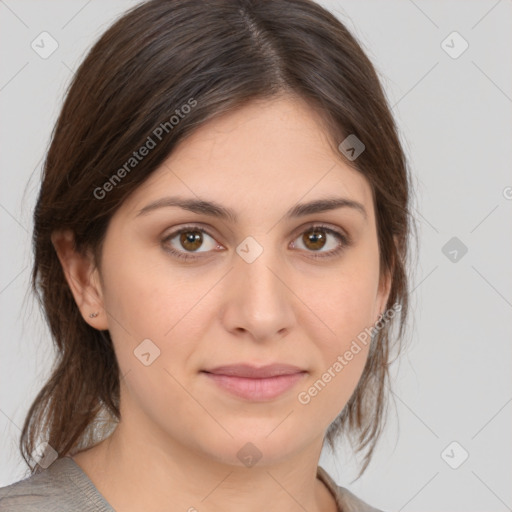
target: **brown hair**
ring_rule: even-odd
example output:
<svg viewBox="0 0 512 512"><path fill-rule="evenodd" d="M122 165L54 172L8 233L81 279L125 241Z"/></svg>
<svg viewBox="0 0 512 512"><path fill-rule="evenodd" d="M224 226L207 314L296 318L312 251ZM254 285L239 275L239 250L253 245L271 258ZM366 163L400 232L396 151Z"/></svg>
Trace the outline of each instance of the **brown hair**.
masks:
<svg viewBox="0 0 512 512"><path fill-rule="evenodd" d="M401 304L397 341L402 340L408 307L407 274L408 241L411 225L409 206L410 177L393 118L373 66L348 29L334 16L311 0L210 0L206 9L201 0L152 0L136 6L114 23L92 48L74 76L52 136L34 216L32 286L42 306L58 352L52 374L33 402L24 423L20 441L21 454L33 473L40 471L30 455L39 442L45 441L61 456L75 453L99 441L98 426L106 417L112 427L119 418L119 370L109 331L97 331L83 320L71 293L50 238L55 230L69 229L74 232L76 250L92 249L98 258L109 219L124 200L160 166L176 145L209 119L244 106L248 101L292 94L308 102L322 116L331 145L343 160L362 174L370 183L374 198L380 256L380 273L392 275L392 286L387 305ZM359 451L366 451L362 472L367 466L383 424L391 342L390 327L396 322L388 322L372 340L368 360L355 392L325 435L330 447L342 432L349 433ZM137 166L118 180L113 176L162 122L168 128L161 140ZM352 162L336 148L351 133L365 144L365 151ZM193 109L179 108L194 101ZM168 121L178 115L179 122Z"/></svg>

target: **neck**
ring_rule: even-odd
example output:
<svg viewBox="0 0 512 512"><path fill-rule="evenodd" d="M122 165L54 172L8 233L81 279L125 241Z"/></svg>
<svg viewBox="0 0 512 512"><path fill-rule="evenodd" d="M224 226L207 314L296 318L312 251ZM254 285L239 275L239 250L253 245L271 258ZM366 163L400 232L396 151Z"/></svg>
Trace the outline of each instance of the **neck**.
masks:
<svg viewBox="0 0 512 512"><path fill-rule="evenodd" d="M235 511L254 512L264 510L268 512L287 510L304 512L337 511L333 497L316 475L323 439L282 460L267 460L263 458L252 467L237 465L221 460L213 460L200 451L184 446L167 436L155 434L147 437L139 434L140 430L130 428L131 422L121 421L112 435L106 440L92 448L74 456L74 460L79 464L100 492L117 512L127 512L143 510L150 512L162 510L196 512L219 511L230 512Z"/></svg>

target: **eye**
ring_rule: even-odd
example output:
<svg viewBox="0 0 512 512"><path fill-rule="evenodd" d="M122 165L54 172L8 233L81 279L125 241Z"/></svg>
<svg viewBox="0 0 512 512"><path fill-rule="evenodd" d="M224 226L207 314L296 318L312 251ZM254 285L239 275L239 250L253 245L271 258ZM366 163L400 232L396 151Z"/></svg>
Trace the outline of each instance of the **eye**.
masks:
<svg viewBox="0 0 512 512"><path fill-rule="evenodd" d="M172 255L185 260L194 259L201 257L188 253L187 251L194 253L201 252L208 252L213 249L220 247L213 238L206 230L197 226L191 226L187 227L184 227L170 234L162 241L165 250L171 253ZM198 250L205 244L205 235L213 241L208 244L204 250ZM173 239L178 239L174 242L173 244Z"/></svg>
<svg viewBox="0 0 512 512"><path fill-rule="evenodd" d="M344 249L350 245L350 240L348 236L338 231L323 225L315 225L310 227L305 231L295 240L299 240L298 246L293 241L292 246L303 249L310 253L319 253L310 255L314 258L333 257L339 254ZM335 239L329 243L329 238ZM322 251L326 246L328 250Z"/></svg>
<svg viewBox="0 0 512 512"><path fill-rule="evenodd" d="M188 260L193 260L203 257L194 253L207 253L215 249L219 250L223 249L205 229L198 226L185 226L165 237L162 241L163 249L179 259ZM302 249L309 253L312 258L323 258L334 257L351 244L350 238L345 234L324 225L315 225L302 232L301 236L294 240L291 245L294 248ZM205 244L209 238L210 242ZM329 238L333 239L329 243ZM323 250L326 246L328 250ZM294 241L299 240L298 244Z"/></svg>

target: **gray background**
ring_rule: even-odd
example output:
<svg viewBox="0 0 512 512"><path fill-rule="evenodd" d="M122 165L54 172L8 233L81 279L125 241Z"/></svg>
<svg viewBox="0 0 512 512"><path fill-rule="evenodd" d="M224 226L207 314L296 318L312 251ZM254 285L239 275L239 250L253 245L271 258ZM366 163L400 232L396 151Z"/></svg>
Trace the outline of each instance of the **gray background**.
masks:
<svg viewBox="0 0 512 512"><path fill-rule="evenodd" d="M358 38L379 71L397 122L413 173L417 196L414 211L419 227L420 249L411 287L413 304L408 348L394 369L394 405L391 409L388 426L368 471L357 482L354 456L343 446L335 456L325 451L320 462L336 480L372 504L389 511L512 511L512 435L512 385L510 374L512 359L512 230L512 121L512 1L345 0L320 2L339 17ZM0 32L2 65L0 70L1 160L0 218L2 250L0 273L1 356L0 361L0 486L19 480L26 472L16 447L25 413L49 372L53 354L49 335L28 289L31 260L31 218L41 165L66 87L85 52L116 16L134 4L130 1L0 1ZM48 59L42 59L30 46L42 31L48 31L60 46ZM456 59L447 54L441 43L455 30L468 42L469 48ZM442 249L453 236L469 250L464 256L456 246ZM460 50L462 42L453 38L446 40L452 53ZM460 462L464 449L470 456L458 469L451 468ZM454 440L459 444L444 451Z"/></svg>

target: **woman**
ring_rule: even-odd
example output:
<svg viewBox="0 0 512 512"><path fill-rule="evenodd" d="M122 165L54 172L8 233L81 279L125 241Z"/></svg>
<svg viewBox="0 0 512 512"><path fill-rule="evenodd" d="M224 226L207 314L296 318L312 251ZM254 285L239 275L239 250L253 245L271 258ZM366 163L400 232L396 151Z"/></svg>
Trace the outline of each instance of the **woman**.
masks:
<svg viewBox="0 0 512 512"><path fill-rule="evenodd" d="M77 71L58 120L46 161L35 214L33 286L40 298L59 354L55 369L28 412L19 446L32 476L0 490L0 505L7 510L181 511L256 510L358 511L376 510L334 482L318 463L322 446L344 435L363 456L361 473L366 468L383 425L391 343L402 340L408 304L407 285L409 174L394 122L372 64L349 32L334 16L310 0L214 0L205 5L198 0L151 0L129 11L100 38ZM396 337L389 334L394 323L399 327Z"/></svg>

